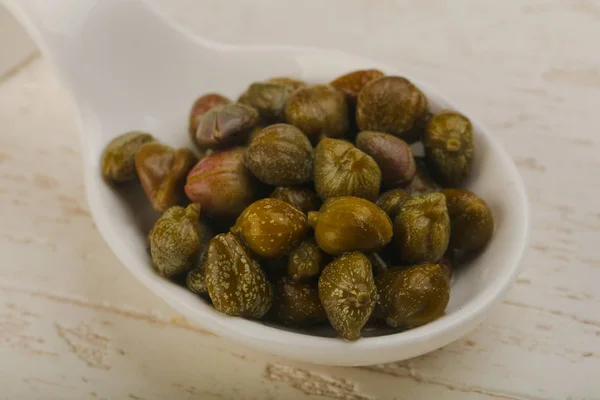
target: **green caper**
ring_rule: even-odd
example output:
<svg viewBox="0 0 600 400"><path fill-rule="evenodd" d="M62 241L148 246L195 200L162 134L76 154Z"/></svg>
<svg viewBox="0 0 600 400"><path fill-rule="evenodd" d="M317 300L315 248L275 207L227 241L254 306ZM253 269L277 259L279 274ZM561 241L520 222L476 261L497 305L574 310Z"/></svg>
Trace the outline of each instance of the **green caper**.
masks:
<svg viewBox="0 0 600 400"><path fill-rule="evenodd" d="M441 258L447 249L450 237L450 221L444 195L440 193L432 193L412 198L404 203L396 217L394 224L394 243L396 250L403 261L410 264L436 262Z"/></svg>
<svg viewBox="0 0 600 400"><path fill-rule="evenodd" d="M441 192L446 197L446 201L451 223L451 231L449 247L454 250L464 254L473 254L478 252L486 246L492 237L494 230L494 220L490 209L486 202L474 193L468 190L456 189L446 189Z"/></svg>
<svg viewBox="0 0 600 400"><path fill-rule="evenodd" d="M352 251L362 251L369 252L379 250L391 241L393 232L391 220L385 212L373 203L361 198L348 196L343 196L330 199L325 202L319 212L309 212L309 224L314 228L316 241L321 249L333 256Z"/></svg>
<svg viewBox="0 0 600 400"><path fill-rule="evenodd" d="M102 175L106 180L116 182L122 182L136 179L137 175L135 167L135 155L137 151L143 144L154 141L153 136L145 132L134 131L123 134L111 140L105 148L102 154L101 163Z"/></svg>
<svg viewBox="0 0 600 400"><path fill-rule="evenodd" d="M392 220L394 220L400 209L403 203L410 198L409 194L405 190L401 189L393 189L386 192L382 193L376 203L379 207L385 211Z"/></svg>
<svg viewBox="0 0 600 400"><path fill-rule="evenodd" d="M319 247L313 238L308 238L301 243L298 247L291 252L288 258L287 271L288 275L295 281L300 281L312 278L318 275L324 267L327 260L327 257Z"/></svg>
<svg viewBox="0 0 600 400"><path fill-rule="evenodd" d="M311 180L313 169L313 150L311 144L305 135L294 126L286 124L275 124L262 129L249 144L245 154L245 164L260 181L270 185L295 185L307 183Z"/></svg>
<svg viewBox="0 0 600 400"><path fill-rule="evenodd" d="M373 158L355 147L348 141L327 138L320 141L315 150L314 181L316 191L323 200L333 197L344 196L352 196L361 197L374 202L379 194L382 176L379 167Z"/></svg>
<svg viewBox="0 0 600 400"><path fill-rule="evenodd" d="M269 310L272 300L272 290L266 276L258 262L253 258L244 246L232 233L218 235L211 240L205 265L205 274L206 284L211 301L217 310L228 315L252 318L260 318Z"/></svg>
<svg viewBox="0 0 600 400"><path fill-rule="evenodd" d="M176 205L168 209L156 222L149 233L148 237L152 259L157 271L162 275L169 278L188 271L194 266L194 262L201 250L199 217L200 211L200 205L194 203L185 208Z"/></svg>
<svg viewBox="0 0 600 400"><path fill-rule="evenodd" d="M330 323L342 338L349 340L359 340L361 330L368 320L375 306L377 299L377 294L370 262L362 253L355 252L345 254L337 258L325 267L318 281L318 289L320 298Z"/></svg>
<svg viewBox="0 0 600 400"><path fill-rule="evenodd" d="M288 187L278 187L273 191L269 197L278 199L292 205L301 211L306 214L311 211L314 211L319 209L321 205L321 201L316 194L311 188L305 187L292 186Z"/></svg>
<svg viewBox="0 0 600 400"><path fill-rule="evenodd" d="M433 116L426 126L423 142L425 149L428 167L435 179L447 187L457 187L464 182L470 173L473 159L473 128L469 119L456 112L446 111Z"/></svg>
<svg viewBox="0 0 600 400"><path fill-rule="evenodd" d="M288 254L302 242L309 228L306 215L287 203L273 198L266 198L255 202L249 206L241 213L231 231L242 238L255 255L266 258L276 258Z"/></svg>
<svg viewBox="0 0 600 400"><path fill-rule="evenodd" d="M405 327L410 328L420 326L430 322L442 316L449 301L450 289L449 280L446 274L438 264L423 264L411 266L407 268L397 267L390 268L375 279L379 297L376 314L384 317L388 325L392 327Z"/></svg>
<svg viewBox="0 0 600 400"><path fill-rule="evenodd" d="M198 267L193 269L188 272L186 279L186 287L192 292L196 294L203 295L207 294L208 290L206 284L204 265L202 268Z"/></svg>
<svg viewBox="0 0 600 400"><path fill-rule="evenodd" d="M314 85L299 88L290 96L285 108L285 116L288 122L301 130L313 143L317 143L322 137L343 137L347 132L349 125L348 109L344 95L332 87L327 85Z"/></svg>
<svg viewBox="0 0 600 400"><path fill-rule="evenodd" d="M294 90L292 86L275 82L255 82L249 86L240 102L249 106L257 110L262 120L268 123L281 122L285 121L285 115L284 110L288 99Z"/></svg>
<svg viewBox="0 0 600 400"><path fill-rule="evenodd" d="M296 282L285 277L278 281L274 288L274 298L272 312L277 320L282 322L287 325L298 326L309 326L326 320L326 315L320 300L316 282Z"/></svg>

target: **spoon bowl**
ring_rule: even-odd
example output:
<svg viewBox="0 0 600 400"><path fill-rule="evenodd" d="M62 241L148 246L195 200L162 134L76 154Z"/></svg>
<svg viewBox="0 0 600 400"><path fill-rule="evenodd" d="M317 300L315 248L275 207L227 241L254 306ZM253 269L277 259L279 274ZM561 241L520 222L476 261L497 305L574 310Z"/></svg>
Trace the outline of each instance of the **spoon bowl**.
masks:
<svg viewBox="0 0 600 400"><path fill-rule="evenodd" d="M122 263L149 289L189 320L216 334L264 352L292 359L327 365L368 365L403 360L434 350L463 336L480 322L489 308L500 299L517 277L527 238L529 219L524 187L515 166L490 133L466 112L417 79L407 77L423 90L430 102L433 113L447 107L462 112L473 120L475 146L474 173L466 187L480 194L489 204L496 220L496 230L492 241L483 254L459 271L453 280L450 303L444 316L424 326L407 331L366 337L352 343L330 336L330 331L301 332L220 314L200 298L180 286L161 277L154 270L147 250L146 235L156 216L139 191L128 189L126 194L107 185L100 175L100 156L105 145L114 137L128 130L145 130L170 146L191 146L187 133L188 112L195 98L204 93L218 92L234 99L252 82L275 76L287 76L315 83L325 83L342 74L357 69L376 68L388 74L403 75L401 71L374 61L335 51L299 47L261 46L240 47L218 44L190 35L141 0L65 0L58 4L40 0L8 1L8 6L26 27L55 68L62 82L70 91L79 113L86 195L93 218L103 238Z"/></svg>

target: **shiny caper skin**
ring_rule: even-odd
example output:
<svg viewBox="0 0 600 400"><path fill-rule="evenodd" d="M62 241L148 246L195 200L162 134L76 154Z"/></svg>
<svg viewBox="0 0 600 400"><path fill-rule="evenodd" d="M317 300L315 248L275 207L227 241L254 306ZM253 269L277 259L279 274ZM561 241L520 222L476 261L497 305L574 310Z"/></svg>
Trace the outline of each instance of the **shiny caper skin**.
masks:
<svg viewBox="0 0 600 400"><path fill-rule="evenodd" d="M416 171L414 176L410 183L404 187L411 197L417 196L438 191L442 188L433 180L427 168L425 159L422 157L414 157L416 165Z"/></svg>
<svg viewBox="0 0 600 400"><path fill-rule="evenodd" d="M191 204L186 208L175 206L168 208L156 222L150 231L148 238L152 260L160 275L170 278L188 271L193 267L201 249L199 216L201 207L197 204Z"/></svg>
<svg viewBox="0 0 600 400"><path fill-rule="evenodd" d="M247 141L250 134L255 127L259 125L260 120L258 112L253 108L244 104L236 103L231 103L222 106L218 106L211 109L202 117L195 135L195 143L202 149L209 149L218 150L242 144Z"/></svg>
<svg viewBox="0 0 600 400"><path fill-rule="evenodd" d="M243 244L231 233L217 235L211 240L205 265L205 274L206 284L210 298L215 308L222 313L233 316L240 316L250 318L261 318L270 308L272 301L272 290L266 276L258 262L250 254Z"/></svg>
<svg viewBox="0 0 600 400"><path fill-rule="evenodd" d="M432 262L437 262L443 255L447 249L450 237L450 221L444 195L440 193L432 193L412 198L403 204L394 221L394 246L400 259L407 264L412 264Z"/></svg>
<svg viewBox="0 0 600 400"><path fill-rule="evenodd" d="M287 203L290 204L306 214L311 211L314 211L319 209L321 205L321 201L313 190L307 187L290 186L288 187L276 187L269 197L278 199Z"/></svg>
<svg viewBox="0 0 600 400"><path fill-rule="evenodd" d="M392 240L393 229L391 220L384 211L373 203L362 198L347 196L343 196L329 199L324 203L319 212L309 212L309 224L314 228L316 241L321 249L331 255L339 255L347 252L358 251L370 252L379 250Z"/></svg>
<svg viewBox="0 0 600 400"><path fill-rule="evenodd" d="M361 197L371 201L376 201L380 191L382 175L380 170L374 159L348 142L343 140L326 138L320 141L315 150L314 175L314 184L318 195L324 200L332 197L345 196L352 196Z"/></svg>
<svg viewBox="0 0 600 400"><path fill-rule="evenodd" d="M319 294L316 282L297 282L285 277L274 284L274 298L271 312L277 320L286 325L301 327L309 326L326 320L327 318L319 297Z"/></svg>
<svg viewBox="0 0 600 400"><path fill-rule="evenodd" d="M188 132L193 142L196 143L196 133L201 120L206 113L211 109L220 106L231 103L231 100L221 94L215 93L209 93L199 97L194 103L190 111L188 126Z"/></svg>
<svg viewBox="0 0 600 400"><path fill-rule="evenodd" d="M446 189L441 192L446 198L446 201L451 224L450 248L465 255L467 254L472 255L482 250L490 241L494 231L494 221L492 213L486 202L474 193L470 191L461 189Z"/></svg>
<svg viewBox="0 0 600 400"><path fill-rule="evenodd" d="M330 85L343 93L346 97L348 104L354 107L359 93L366 84L371 81L384 76L384 73L375 69L366 69L364 70L358 70L347 73L333 80Z"/></svg>
<svg viewBox="0 0 600 400"><path fill-rule="evenodd" d="M314 238L307 238L296 248L288 255L287 273L290 278L295 281L305 281L318 275L324 267L328 258L318 246Z"/></svg>
<svg viewBox="0 0 600 400"><path fill-rule="evenodd" d="M337 258L325 267L319 278L318 285L319 296L330 323L340 336L347 340L356 340L360 338L362 328L369 319L377 301L377 293L374 281L371 264L364 254L357 252L345 254Z"/></svg>
<svg viewBox="0 0 600 400"><path fill-rule="evenodd" d="M409 267L392 267L379 276L375 280L379 297L376 314L384 317L388 325L395 328L399 327L414 328L428 323L443 315L449 300L450 292L449 280L446 274L438 264L422 264Z"/></svg>
<svg viewBox="0 0 600 400"><path fill-rule="evenodd" d="M254 202L241 213L231 231L242 238L252 252L260 257L269 258L277 258L288 254L303 241L308 231L307 216L289 204L273 198L266 198Z"/></svg>
<svg viewBox="0 0 600 400"><path fill-rule="evenodd" d="M199 267L193 269L189 271L186 277L186 287L192 292L196 294L203 295L207 294L208 290L206 285L205 272L204 267L200 268Z"/></svg>
<svg viewBox="0 0 600 400"><path fill-rule="evenodd" d="M375 131L388 133L398 137L410 143L417 139L414 135L413 128L417 125L419 120L425 118L428 113L428 104L426 96L412 83L403 77L395 76L385 76L378 79L371 81L365 85L358 95L356 111L356 119L359 129L365 131Z"/></svg>
<svg viewBox="0 0 600 400"><path fill-rule="evenodd" d="M349 127L349 120L348 109L344 95L332 87L327 85L312 85L297 89L289 98L285 108L285 116L287 121L298 128L309 138L312 143L316 143L323 137L332 137L336 138L343 137L346 133Z"/></svg>
<svg viewBox="0 0 600 400"><path fill-rule="evenodd" d="M313 152L312 145L304 134L297 128L288 124L275 124L262 129L251 141L245 153L245 165L259 180L267 184L276 186L281 185L297 185L307 183L312 179L313 165Z"/></svg>
<svg viewBox="0 0 600 400"><path fill-rule="evenodd" d="M382 185L387 188L396 188L405 185L411 181L416 171L416 166L410 146L403 140L387 133L368 131L364 131L359 133L356 139L356 147L370 156L375 160L381 171L382 177Z"/></svg>
<svg viewBox="0 0 600 400"><path fill-rule="evenodd" d="M376 203L391 219L393 221L398 213L403 203L410 198L409 194L403 189L392 189L381 194Z"/></svg>
<svg viewBox="0 0 600 400"><path fill-rule="evenodd" d="M135 154L135 165L137 174L144 190L154 209L159 212L163 212L170 207L181 203L185 198L185 194L183 189L187 174L198 160L192 151L186 148L174 149L166 145L156 142L150 142L141 146Z"/></svg>
<svg viewBox="0 0 600 400"><path fill-rule="evenodd" d="M275 82L255 82L249 86L240 102L249 106L257 110L263 122L270 123L281 122L285 121L285 115L284 111L287 101L294 90L292 86Z"/></svg>
<svg viewBox="0 0 600 400"><path fill-rule="evenodd" d="M436 180L446 187L459 187L471 173L473 154L473 126L468 118L456 112L446 111L433 116L426 126L423 140L428 168Z"/></svg>
<svg viewBox="0 0 600 400"><path fill-rule="evenodd" d="M119 182L131 181L136 179L137 175L135 167L135 155L137 151L143 144L154 141L153 136L144 132L132 131L123 134L113 139L108 143L103 151L101 158L101 169L103 177L108 181Z"/></svg>

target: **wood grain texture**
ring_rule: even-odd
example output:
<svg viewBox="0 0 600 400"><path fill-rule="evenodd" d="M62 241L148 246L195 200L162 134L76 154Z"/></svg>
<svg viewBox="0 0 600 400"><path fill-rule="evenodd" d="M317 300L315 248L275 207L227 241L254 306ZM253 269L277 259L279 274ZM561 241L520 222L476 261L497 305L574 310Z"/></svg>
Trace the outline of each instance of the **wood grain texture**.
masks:
<svg viewBox="0 0 600 400"><path fill-rule="evenodd" d="M250 351L190 325L129 275L100 238L89 215L83 191L75 116L65 92L58 86L46 61L38 57L0 84L0 255L0 383L2 399L306 399L311 398L360 400L367 399L560 399L585 400L600 399L600 251L600 180L600 140L596 121L600 102L600 54L593 38L600 37L600 6L595 0L482 2L477 0L377 1L365 0L285 2L265 0L233 6L226 2L206 0L201 7L191 0L154 1L180 22L215 40L237 43L289 43L332 47L379 59L429 83L453 99L494 132L516 162L526 182L532 210L532 241L524 261L526 269L503 302L492 310L484 323L468 336L437 351L409 361L361 368L333 368L301 364ZM327 30L307 29L305 21Z"/></svg>

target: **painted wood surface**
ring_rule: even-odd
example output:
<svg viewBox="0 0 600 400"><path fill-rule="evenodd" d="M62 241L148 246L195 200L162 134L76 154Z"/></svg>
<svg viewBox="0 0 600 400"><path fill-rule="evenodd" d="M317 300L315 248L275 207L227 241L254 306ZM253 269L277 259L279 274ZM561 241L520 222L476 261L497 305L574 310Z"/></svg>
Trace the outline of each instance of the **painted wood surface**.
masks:
<svg viewBox="0 0 600 400"><path fill-rule="evenodd" d="M0 364L0 399L300 399L317 398L351 400L382 399L600 399L600 160L600 139L597 122L600 102L600 55L595 38L600 37L600 2L588 0L483 2L478 0L377 1L367 0L282 2L265 0L233 4L216 0L167 2L155 0L159 7L190 28L214 40L235 43L268 43L317 45L341 49L390 63L439 89L492 129L519 167L527 186L532 212L532 240L524 261L526 268L512 290L476 330L464 338L437 351L409 361L363 368L333 368L301 364L249 351L190 325L140 284L124 269L101 239L88 212L83 191L75 113L64 90L58 84L47 62L39 56L31 57L19 70L0 79Z"/></svg>

